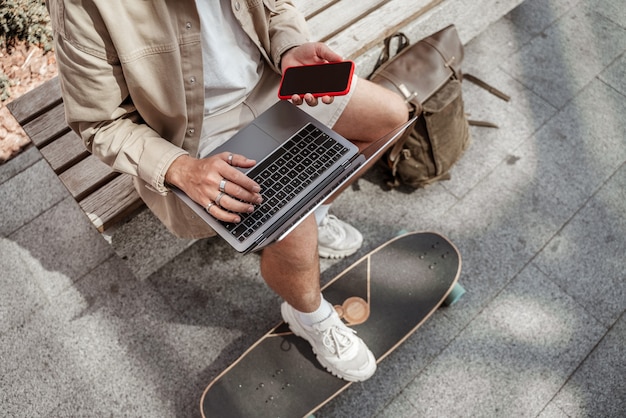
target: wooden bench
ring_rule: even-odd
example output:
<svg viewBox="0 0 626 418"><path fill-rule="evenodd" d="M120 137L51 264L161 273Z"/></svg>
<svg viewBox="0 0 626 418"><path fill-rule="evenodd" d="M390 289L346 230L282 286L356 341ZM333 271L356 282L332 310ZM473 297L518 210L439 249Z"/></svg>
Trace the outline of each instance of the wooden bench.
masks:
<svg viewBox="0 0 626 418"><path fill-rule="evenodd" d="M313 40L322 41L346 58L354 60L357 65L357 74L364 78L370 72L379 54L382 39L400 29L415 41L451 23L455 23L464 42L470 39L521 2L521 0L478 0L469 4L460 0L293 0L307 18ZM59 81L55 78L8 104L9 109L54 171L98 230L103 233L131 216L144 206L134 189L130 176L114 172L106 165L88 153L79 137L69 129L65 121Z"/></svg>
<svg viewBox="0 0 626 418"><path fill-rule="evenodd" d="M10 103L7 106L31 140L33 145L39 149L42 155L90 219L96 228L101 232L133 213L143 204L134 189L131 177L117 173L88 152L79 136L70 129L65 122L64 110L58 78L54 78Z"/></svg>

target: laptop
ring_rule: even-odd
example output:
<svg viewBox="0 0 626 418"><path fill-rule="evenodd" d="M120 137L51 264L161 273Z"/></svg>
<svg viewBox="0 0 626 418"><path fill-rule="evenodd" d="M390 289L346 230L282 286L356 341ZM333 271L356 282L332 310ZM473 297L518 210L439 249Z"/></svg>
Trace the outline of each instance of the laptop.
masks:
<svg viewBox="0 0 626 418"><path fill-rule="evenodd" d="M377 157L415 122L414 118L390 132L360 153L355 145L288 101L279 101L211 153L210 155L226 152L243 155L258 162L253 168L240 169L260 185L263 202L250 214L240 214L241 223L229 223L221 221L208 214L201 205L192 200L178 188L172 187L173 192L237 251L245 254L259 250L285 236L354 175L360 174L359 168L364 168L368 161Z"/></svg>

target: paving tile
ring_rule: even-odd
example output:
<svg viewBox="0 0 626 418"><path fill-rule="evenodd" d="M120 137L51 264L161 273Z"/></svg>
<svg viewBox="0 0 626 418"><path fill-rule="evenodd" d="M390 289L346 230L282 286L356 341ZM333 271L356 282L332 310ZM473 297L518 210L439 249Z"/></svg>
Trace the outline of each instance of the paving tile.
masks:
<svg viewBox="0 0 626 418"><path fill-rule="evenodd" d="M17 326L21 325L26 322L33 312L44 306L48 302L33 276L42 273L40 265L30 255L28 251L8 239L0 237L0 280L0 287L2 291L0 295L0 335Z"/></svg>
<svg viewBox="0 0 626 418"><path fill-rule="evenodd" d="M521 273L446 349L423 374L407 387L405 394L417 411L416 416L427 416L434 411L444 411L450 416L535 416L539 414L607 330L587 314L581 307L534 267L530 266Z"/></svg>
<svg viewBox="0 0 626 418"><path fill-rule="evenodd" d="M626 9L623 7L624 5L618 1L610 0L587 0L587 4L599 13L623 27L626 28Z"/></svg>
<svg viewBox="0 0 626 418"><path fill-rule="evenodd" d="M538 416L538 418L572 418L566 414L553 403L555 402L551 402Z"/></svg>
<svg viewBox="0 0 626 418"><path fill-rule="evenodd" d="M546 29L552 24L556 22L560 17L578 4L581 0L526 0L513 10L506 16L507 20L513 22L516 27L519 27L531 34L535 35L539 34Z"/></svg>
<svg viewBox="0 0 626 418"><path fill-rule="evenodd" d="M34 147L30 147L14 157L13 157L8 161L0 164L0 184L1 184L23 171L27 169L35 163L42 159L41 153Z"/></svg>
<svg viewBox="0 0 626 418"><path fill-rule="evenodd" d="M461 157L450 170L451 179L441 182L441 186L456 197L461 199L486 177L500 164L507 158L508 153L487 141L483 142L484 128L477 128L471 127L470 131L472 138L472 142Z"/></svg>
<svg viewBox="0 0 626 418"><path fill-rule="evenodd" d="M378 418L416 418L416 412L411 403L407 400L405 396L401 394L401 395L392 400L385 408L385 409L375 416Z"/></svg>
<svg viewBox="0 0 626 418"><path fill-rule="evenodd" d="M116 254L125 260L126 265L131 269L136 277L141 280L145 279L193 243L194 240L180 239L170 233L167 229L149 209L145 208L125 222L107 230L106 234L111 245Z"/></svg>
<svg viewBox="0 0 626 418"><path fill-rule="evenodd" d="M59 383L59 371L62 366L58 360L58 353L63 352L65 348L48 334L52 329L59 330L53 325L53 320L37 312L27 324L18 326L12 331L4 334L0 346L0 388L0 402L3 414L10 417L25 417L48 416L56 406L70 395L67 389Z"/></svg>
<svg viewBox="0 0 626 418"><path fill-rule="evenodd" d="M0 185L0 220L0 236L7 236L67 196L68 192L45 161L41 160L27 169L14 176Z"/></svg>
<svg viewBox="0 0 626 418"><path fill-rule="evenodd" d="M626 49L626 30L587 7L582 6L574 8L524 47L505 62L502 67L511 75L544 99L558 108L562 107L570 100L608 65Z"/></svg>
<svg viewBox="0 0 626 418"><path fill-rule="evenodd" d="M599 79L610 85L613 88L620 92L621 94L626 96L626 52L622 56L615 60L615 62L608 67L599 75Z"/></svg>
<svg viewBox="0 0 626 418"><path fill-rule="evenodd" d="M570 417L623 417L626 403L626 353L623 348L626 340L626 316L622 315L613 327L558 394L553 403Z"/></svg>
<svg viewBox="0 0 626 418"><path fill-rule="evenodd" d="M12 240L25 249L41 264L42 268L48 271L62 273L43 278L38 284L50 299L62 291L73 281L77 280L112 255L112 250L109 245L96 230L72 197L68 197L39 216L10 236Z"/></svg>
<svg viewBox="0 0 626 418"><path fill-rule="evenodd" d="M464 54L462 66L464 73L469 73L479 76L486 74L495 69L510 56L519 50L525 45L532 40L532 35L508 19L500 19L464 45Z"/></svg>
<svg viewBox="0 0 626 418"><path fill-rule="evenodd" d="M624 270L624 250L626 246L626 222L623 205L626 200L626 166L622 166L620 170L606 183L559 233L534 260L535 264L561 286L564 291L572 296L605 325L610 325L620 316L626 307L626 274Z"/></svg>

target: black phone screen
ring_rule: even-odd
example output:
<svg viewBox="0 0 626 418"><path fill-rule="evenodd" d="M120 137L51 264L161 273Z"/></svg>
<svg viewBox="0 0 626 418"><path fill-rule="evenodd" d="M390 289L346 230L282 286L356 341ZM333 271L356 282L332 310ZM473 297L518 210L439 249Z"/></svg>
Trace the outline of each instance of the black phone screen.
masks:
<svg viewBox="0 0 626 418"><path fill-rule="evenodd" d="M354 63L350 61L337 62L286 68L279 91L279 97L285 99L289 98L295 94L302 94L310 93L317 97L325 95L339 95L346 94L349 90L354 68Z"/></svg>

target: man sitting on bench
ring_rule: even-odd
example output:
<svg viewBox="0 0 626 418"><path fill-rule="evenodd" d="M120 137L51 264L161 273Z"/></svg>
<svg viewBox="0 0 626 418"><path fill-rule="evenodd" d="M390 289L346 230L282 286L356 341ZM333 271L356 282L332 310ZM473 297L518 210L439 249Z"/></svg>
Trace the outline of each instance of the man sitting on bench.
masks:
<svg viewBox="0 0 626 418"><path fill-rule="evenodd" d="M290 1L193 0L136 2L103 0L68 1L49 0L47 4L50 12L62 90L68 124L81 136L89 151L116 170L133 175L138 193L155 215L178 237L201 238L215 235L210 228L168 190L168 184L175 185L220 220L236 223L239 213L250 212L261 199L259 186L235 167L249 168L254 163L243 155L220 154L202 158L276 101L281 69L291 66L341 60L340 56L321 43L310 43L304 19ZM283 317L295 333L310 342L320 361L331 373L348 380L358 381L370 378L377 364L363 341L341 322L332 306L321 297L319 256L342 257L356 252L363 241L358 230L328 214L328 206L322 206L315 215L308 218L283 240L264 249L260 261L261 274L269 286L285 300L281 308ZM306 103L305 110L362 148L407 120L408 109L400 96L356 76L349 94L338 98L323 97L321 106L311 94L293 98L296 104Z"/></svg>

